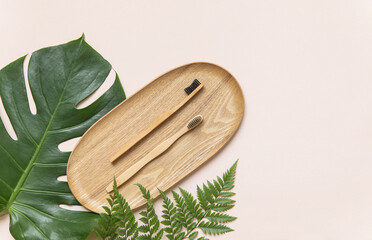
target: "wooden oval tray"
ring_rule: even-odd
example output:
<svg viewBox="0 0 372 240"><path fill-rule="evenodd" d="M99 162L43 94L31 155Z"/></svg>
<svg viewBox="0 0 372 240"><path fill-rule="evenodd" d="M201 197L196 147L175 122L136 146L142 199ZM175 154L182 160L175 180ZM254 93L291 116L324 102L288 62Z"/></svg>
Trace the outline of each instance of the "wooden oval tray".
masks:
<svg viewBox="0 0 372 240"><path fill-rule="evenodd" d="M244 101L241 89L237 81L229 72L218 66L208 63L192 63L172 70L154 80L115 108L95 123L83 136L71 154L67 168L68 183L73 194L82 205L95 212L103 212L102 206L107 204L106 199L109 195L105 189L112 182L114 177L119 175L163 141L175 133L193 117L200 114L205 118L202 124L179 139L165 152L147 165L119 188L120 193L125 197L133 209L139 207L145 203L139 190L134 184L139 183L151 191L152 198L159 195L157 188L165 191L171 187L205 162L226 144L236 131L242 119L244 110ZM198 79L204 86L189 102L112 164L110 159L123 145L149 126L163 113L179 103L187 96L184 91L185 87L189 86L194 79Z"/></svg>

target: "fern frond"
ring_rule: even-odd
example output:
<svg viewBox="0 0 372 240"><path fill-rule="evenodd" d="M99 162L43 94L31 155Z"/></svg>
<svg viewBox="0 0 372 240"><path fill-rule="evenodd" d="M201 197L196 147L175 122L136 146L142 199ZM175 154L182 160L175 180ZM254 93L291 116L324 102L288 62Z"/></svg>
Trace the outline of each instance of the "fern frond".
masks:
<svg viewBox="0 0 372 240"><path fill-rule="evenodd" d="M209 181L205 184L203 184L203 188L197 187L197 194L200 208L201 208L205 211L203 216L199 216L199 220L195 228L199 228L206 234L218 235L226 232L233 231L232 229L220 223L225 223L230 222L236 219L236 217L233 217L226 214L220 213L231 209L234 205L235 201L230 198L235 194L230 191L234 186L235 177L236 173L237 161L232 165L232 167L225 172L222 177L218 177L213 182ZM194 234L193 229L187 234L190 236ZM204 218L208 218L209 222L203 221L199 221ZM192 209L193 205L189 202L188 207ZM189 194L183 194L184 198L189 197Z"/></svg>
<svg viewBox="0 0 372 240"><path fill-rule="evenodd" d="M179 194L172 190L173 197L176 203L176 208L177 212L176 219L181 225L187 229L189 229L190 225L189 227L190 219L192 223L192 218L193 218L190 212L187 208L185 201Z"/></svg>
<svg viewBox="0 0 372 240"><path fill-rule="evenodd" d="M143 196L146 200L150 200L150 191L148 190L140 184L134 184L136 185L140 188L140 192L141 191Z"/></svg>
<svg viewBox="0 0 372 240"><path fill-rule="evenodd" d="M113 206L112 210L113 210L112 216L117 219L116 225L117 227L116 233L118 237L125 239L129 239L134 237L138 235L137 229L138 225L138 223L135 219L134 215L128 203L124 197L120 194L117 188L116 181L115 179L114 183L113 192L114 197L113 202Z"/></svg>
<svg viewBox="0 0 372 240"><path fill-rule="evenodd" d="M139 213L143 217L139 219L141 220L140 221L145 224L139 227L138 226L138 231L142 233L144 233L143 234L136 238L139 239L161 239L163 235L164 229L159 230L160 222L153 206L153 200L150 196L150 192L144 187L140 184L136 184L140 189L142 193L144 198L147 199L147 203L146 210L145 210Z"/></svg>
<svg viewBox="0 0 372 240"><path fill-rule="evenodd" d="M229 210L235 206L232 204L213 204L211 208L211 210L218 212L225 212Z"/></svg>
<svg viewBox="0 0 372 240"><path fill-rule="evenodd" d="M181 188L180 189L182 197L173 191L172 192L177 205L177 210L179 213L180 217L178 218L183 225L187 230L186 236L179 234L181 239L184 237L195 239L197 235L195 229L199 228L206 234L217 235L234 230L220 223L224 223L231 222L237 218L221 213L234 207L235 200L230 198L235 194L230 191L234 186L237 163L236 161L231 168L224 173L222 177L217 177L217 179L203 184L203 188L197 186L197 197L198 201L196 201L190 193ZM192 216L192 224L188 220L188 214ZM202 221L205 217L209 221ZM193 222L195 218L197 222Z"/></svg>
<svg viewBox="0 0 372 240"><path fill-rule="evenodd" d="M176 220L176 209L172 201L166 196L164 192L159 189L158 189L163 199L163 208L164 208L162 216L164 220L161 223L166 226L163 230L167 233L166 236L169 240L174 240L176 235L176 234L180 232L182 228L181 224L177 221Z"/></svg>
<svg viewBox="0 0 372 240"><path fill-rule="evenodd" d="M221 192L220 195L222 197L231 197L235 195L235 193L227 191L223 191L225 192Z"/></svg>
<svg viewBox="0 0 372 240"><path fill-rule="evenodd" d="M226 197L219 197L215 199L215 202L219 204L234 204L236 201Z"/></svg>
<svg viewBox="0 0 372 240"><path fill-rule="evenodd" d="M207 184L203 184L203 190L198 187L198 198L200 203L206 210L210 209L218 212L222 211L226 211L230 209L234 206L235 201L229 198L236 194L230 191L234 186L235 177L236 173L237 161L236 161L231 168L224 173L222 178L218 177L213 182L207 181ZM208 206L206 203L206 199L210 203Z"/></svg>
<svg viewBox="0 0 372 240"><path fill-rule="evenodd" d="M215 198L219 196L220 190L219 192L211 182L207 181L207 185L209 189L209 190L213 195ZM219 189L221 189L220 186Z"/></svg>
<svg viewBox="0 0 372 240"><path fill-rule="evenodd" d="M103 206L106 213L102 214L102 218L99 220L99 224L94 228L97 238L106 240L111 239L115 239L119 238L131 240L132 239L134 240L138 235L137 226L139 225L135 219L134 215L127 202L119 192L118 192L116 180L114 178L113 194L110 195L110 198L107 199L109 206Z"/></svg>
<svg viewBox="0 0 372 240"><path fill-rule="evenodd" d="M198 234L198 232L196 231L194 232L192 232L188 237L189 240L192 240L196 238Z"/></svg>
<svg viewBox="0 0 372 240"><path fill-rule="evenodd" d="M200 205L189 192L181 188L179 188L182 195L185 201L187 208L194 218L198 219L202 219L204 215L204 213Z"/></svg>
<svg viewBox="0 0 372 240"><path fill-rule="evenodd" d="M223 234L228 232L233 231L232 229L224 225L212 222L207 222L203 221L199 224L199 228L204 232L202 233L213 235L218 235Z"/></svg>
<svg viewBox="0 0 372 240"><path fill-rule="evenodd" d="M163 238L164 229L161 229L155 236L153 239L156 240L161 240L162 236Z"/></svg>
<svg viewBox="0 0 372 240"><path fill-rule="evenodd" d="M214 202L214 197L210 189L204 184L203 185L203 192L205 197L210 204L213 204Z"/></svg>
<svg viewBox="0 0 372 240"><path fill-rule="evenodd" d="M149 235L141 235L137 237L136 240L151 240L151 239Z"/></svg>
<svg viewBox="0 0 372 240"><path fill-rule="evenodd" d="M114 194L109 196L111 197L106 199L109 204L109 208L108 206L103 206L103 210L104 209L106 213L104 213L100 214L101 218L97 221L97 225L93 228L93 230L97 238L101 240L108 240L115 239L117 236L116 232L118 228L117 224L118 220L114 215L113 217L113 209L115 205L114 203L116 199L116 197ZM114 179L114 187L116 187L116 182Z"/></svg>
<svg viewBox="0 0 372 240"><path fill-rule="evenodd" d="M101 217L97 222L97 224L93 229L93 230L98 240L105 240L107 239L112 240L110 239L115 239L116 235L115 233L116 231L115 222L112 220L114 220L110 215L106 214L101 214L100 213Z"/></svg>
<svg viewBox="0 0 372 240"><path fill-rule="evenodd" d="M232 221L236 219L237 218L226 214L221 213L217 213L213 212L208 214L207 214L206 218L210 221L212 222L219 223L227 223Z"/></svg>
<svg viewBox="0 0 372 240"><path fill-rule="evenodd" d="M203 236L203 237L198 238L197 240L210 240L208 239Z"/></svg>
<svg viewBox="0 0 372 240"><path fill-rule="evenodd" d="M222 188L223 191L227 191L231 190L234 186L234 183L236 174L237 162L239 161L236 161L231 168L226 171L223 175L224 186Z"/></svg>
<svg viewBox="0 0 372 240"><path fill-rule="evenodd" d="M104 206L105 213L101 214L101 218L98 225L93 229L99 239L108 240L115 239L138 240L161 240L164 234L170 240L181 240L185 239L194 240L208 240L204 236L197 238L199 228L204 234L215 235L220 235L234 230L223 224L233 221L237 218L224 213L222 213L234 207L235 201L230 198L236 194L231 191L234 187L237 163L236 161L232 167L225 172L222 177L218 177L212 181L208 181L200 187L197 185L197 198L194 198L191 193L181 188L179 194L171 190L175 202L171 201L160 189L159 191L163 199L162 223L165 227L161 229L159 219L153 207L153 200L150 195L150 191L145 188L141 184L137 184L143 196L147 201L146 209L140 212L141 218L139 219L143 224L139 226L128 203L117 189L116 181L114 181L114 192L107 200L109 206Z"/></svg>
<svg viewBox="0 0 372 240"><path fill-rule="evenodd" d="M208 211L210 207L210 206L205 193L198 185L197 188L197 194L198 200L200 204L201 207L206 211Z"/></svg>

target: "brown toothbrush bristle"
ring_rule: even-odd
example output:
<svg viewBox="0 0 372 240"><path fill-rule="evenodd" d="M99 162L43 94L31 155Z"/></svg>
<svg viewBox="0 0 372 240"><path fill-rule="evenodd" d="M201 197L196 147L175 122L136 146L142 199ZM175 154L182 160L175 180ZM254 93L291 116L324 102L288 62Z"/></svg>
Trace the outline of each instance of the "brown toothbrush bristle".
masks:
<svg viewBox="0 0 372 240"><path fill-rule="evenodd" d="M188 129L191 129L197 126L201 123L203 119L201 115L199 115L193 118L193 119L189 121L188 126L187 124Z"/></svg>

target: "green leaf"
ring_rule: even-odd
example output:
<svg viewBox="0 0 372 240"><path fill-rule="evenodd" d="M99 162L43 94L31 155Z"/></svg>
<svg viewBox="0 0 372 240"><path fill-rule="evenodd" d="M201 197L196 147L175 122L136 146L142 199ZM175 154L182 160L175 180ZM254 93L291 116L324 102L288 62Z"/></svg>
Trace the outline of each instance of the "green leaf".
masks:
<svg viewBox="0 0 372 240"><path fill-rule="evenodd" d="M196 230L195 232L191 233L188 238L191 240L195 239L197 237L198 233Z"/></svg>
<svg viewBox="0 0 372 240"><path fill-rule="evenodd" d="M236 201L228 198L220 197L216 199L215 202L221 204L234 204L235 202Z"/></svg>
<svg viewBox="0 0 372 240"><path fill-rule="evenodd" d="M118 236L112 235L104 235L110 237L102 237L99 239L115 239L142 240L148 240L161 239L164 234L169 240L196 239L198 232L198 227L204 234L219 235L233 230L221 223L229 223L237 218L220 212L230 210L234 205L235 201L229 198L235 194L222 189L229 187L231 190L234 186L236 163L224 174L223 179L219 177L212 182L208 181L207 185L203 184L203 189L197 186L197 191L198 201L187 191L181 188L180 189L181 194L171 191L176 204L167 197L164 192L158 189L163 199L163 221L160 222L166 227L161 228L160 223L153 207L153 201L148 190L141 185L137 184L141 191L144 198L147 199L147 209L139 213L143 217L139 220L145 224L141 226L134 224L128 232L132 233L135 232L134 236L130 238L125 233L124 229L128 229L128 225L118 225ZM108 199L109 206L112 206L112 201L115 205L112 215L116 215L120 212L120 208L126 208L130 209L128 204L118 204L118 201L124 201L122 196L118 192L116 186L116 181L114 181L114 198ZM101 230L110 229L109 217L105 216L105 221L101 221L97 228ZM133 216L127 221L123 221L132 224L136 221ZM198 240L209 240L204 237L199 237ZM123 217L119 217L118 220L121 224ZM109 208L106 208L108 213L113 210ZM142 233L139 237L138 231Z"/></svg>
<svg viewBox="0 0 372 240"><path fill-rule="evenodd" d="M231 192L221 192L220 195L222 197L231 197L235 195L235 193Z"/></svg>
<svg viewBox="0 0 372 240"><path fill-rule="evenodd" d="M90 46L86 43L84 37L59 46L45 48L32 53L28 67L28 80L37 111L35 115L31 113L28 101L23 68L25 57L22 57L0 70L0 95L8 116L17 136L17 140L13 140L7 132L2 121L0 121L0 212L8 211L10 215L10 230L14 238L19 239L85 239L99 215L93 213L72 211L61 208L58 204L79 205L70 190L67 183L58 181L57 177L66 174L66 169L69 152L61 152L58 148L58 144L67 140L81 136L96 121L114 107L125 99L124 92L117 75L113 86L97 100L86 108L80 109L75 108L79 103L93 93L105 80L112 68L106 60Z"/></svg>
<svg viewBox="0 0 372 240"><path fill-rule="evenodd" d="M201 207L205 210L209 210L209 206L208 201L205 194L202 189L198 186L197 187L197 196Z"/></svg>
<svg viewBox="0 0 372 240"><path fill-rule="evenodd" d="M210 208L213 210L219 212L224 212L228 210L229 210L235 206L232 204L215 204Z"/></svg>
<svg viewBox="0 0 372 240"><path fill-rule="evenodd" d="M141 235L137 237L136 240L151 240L151 237L148 235Z"/></svg>
<svg viewBox="0 0 372 240"><path fill-rule="evenodd" d="M173 240L177 232L177 228L178 228L180 224L176 221L176 209L174 206L173 202L166 196L164 192L159 189L158 189L163 199L163 208L166 210L163 210L163 216L162 214L163 219L167 219L168 220L163 220L161 223L166 226L163 230L167 233L172 233L165 236L170 240Z"/></svg>
<svg viewBox="0 0 372 240"><path fill-rule="evenodd" d="M176 207L177 213L176 220L184 227L189 229L189 225L187 221L189 215L190 215L188 210L187 209L184 199L177 193L175 191L171 190L174 199L176 203Z"/></svg>
<svg viewBox="0 0 372 240"><path fill-rule="evenodd" d="M186 234L185 233L185 232L183 232L179 234L174 238L177 240L185 239L184 238Z"/></svg>
<svg viewBox="0 0 372 240"><path fill-rule="evenodd" d="M94 231L98 239L102 239L106 240L111 239L134 239L138 236L138 232L140 229L132 211L129 206L128 202L124 198L119 192L117 188L117 184L116 179L114 179L113 194L107 200L110 206L111 207L103 206L106 212L105 214L101 214L102 218L98 221L98 225L94 226Z"/></svg>
<svg viewBox="0 0 372 240"><path fill-rule="evenodd" d="M207 201L212 204L214 203L214 198L211 192L208 187L204 184L203 185L203 193Z"/></svg>
<svg viewBox="0 0 372 240"><path fill-rule="evenodd" d="M210 222L204 222L204 221L199 224L199 228L204 232L202 233L213 235L218 235L223 234L227 232L233 231L232 229L224 225L216 223Z"/></svg>
<svg viewBox="0 0 372 240"><path fill-rule="evenodd" d="M224 186L222 188L223 191L227 191L231 190L234 186L235 177L236 173L237 163L239 161L236 161L231 168L226 171L223 175Z"/></svg>
<svg viewBox="0 0 372 240"><path fill-rule="evenodd" d="M146 233L138 237L144 238L143 239L148 237L150 239L160 239L163 235L164 229L162 229L158 232L160 226L160 222L156 213L153 207L153 200L150 196L150 192L144 187L140 184L136 184L140 189L142 193L144 198L147 199L147 206L145 211L140 212L140 215L143 216L140 220L145 224L141 226L139 232ZM153 237L154 233L156 235Z"/></svg>
<svg viewBox="0 0 372 240"><path fill-rule="evenodd" d="M179 188L182 195L185 201L186 206L188 210L193 216L194 218L198 218L200 211L200 205L189 192L181 188Z"/></svg>
<svg viewBox="0 0 372 240"><path fill-rule="evenodd" d="M220 213L209 213L211 214L207 215L207 219L212 222L219 223L225 223L230 222L236 219L237 218L226 214Z"/></svg>
<svg viewBox="0 0 372 240"><path fill-rule="evenodd" d="M162 237L164 232L164 229L161 229L155 236L153 239L156 240L161 240Z"/></svg>
<svg viewBox="0 0 372 240"><path fill-rule="evenodd" d="M219 196L219 192L211 182L207 181L207 182L209 189L214 196L214 197L218 197Z"/></svg>
<svg viewBox="0 0 372 240"><path fill-rule="evenodd" d="M136 184L140 189L141 192L143 196L146 200L149 200L150 198L150 194L149 190L148 190L140 184Z"/></svg>
<svg viewBox="0 0 372 240"><path fill-rule="evenodd" d="M148 226L147 225L143 225L138 227L138 231L142 233L148 233L150 230Z"/></svg>

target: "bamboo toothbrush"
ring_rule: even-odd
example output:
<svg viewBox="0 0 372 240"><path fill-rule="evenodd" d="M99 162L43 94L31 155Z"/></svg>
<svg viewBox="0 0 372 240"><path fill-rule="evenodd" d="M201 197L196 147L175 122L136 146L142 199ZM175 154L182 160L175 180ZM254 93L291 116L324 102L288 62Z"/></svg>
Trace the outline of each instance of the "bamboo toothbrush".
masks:
<svg viewBox="0 0 372 240"><path fill-rule="evenodd" d="M118 188L120 186L129 179L143 167L161 154L169 148L176 140L189 131L193 129L199 125L202 122L203 118L201 115L197 115L189 121L187 125L186 125L177 132L172 136L160 144L147 154L146 156L136 163L129 168L119 176L116 179ZM113 189L113 181L106 189L107 192L111 192Z"/></svg>
<svg viewBox="0 0 372 240"><path fill-rule="evenodd" d="M133 146L147 135L158 126L184 105L204 86L196 79L195 79L190 86L184 89L184 91L189 95L184 99L177 105L170 110L164 113L158 118L146 129L140 133L134 138L132 139L121 148L110 160L110 162L114 162L116 160Z"/></svg>

